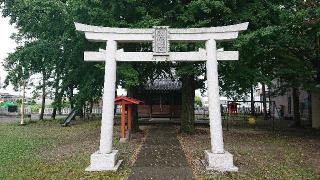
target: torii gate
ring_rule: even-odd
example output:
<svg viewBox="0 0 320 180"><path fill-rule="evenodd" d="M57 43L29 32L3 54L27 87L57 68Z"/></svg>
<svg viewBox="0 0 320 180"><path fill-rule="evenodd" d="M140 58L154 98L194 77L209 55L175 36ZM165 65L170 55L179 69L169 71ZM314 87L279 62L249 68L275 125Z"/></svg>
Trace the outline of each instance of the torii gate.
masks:
<svg viewBox="0 0 320 180"><path fill-rule="evenodd" d="M137 29L121 28L101 27L75 23L76 29L77 30L85 33L85 37L90 41L99 42L106 42L106 50L101 50L98 52L84 52L84 57L85 61L105 61L105 75L103 99L103 105L101 131L100 150L91 155L91 165L85 170L90 171L96 171L117 170L122 160L117 160L118 151L112 149L113 139L114 101L115 100L116 66L116 61L206 61L208 87L209 109L211 149L205 151L207 162L207 169L212 169L220 171L236 171L239 169L233 165L233 155L224 150L222 125L220 107L219 85L218 78L218 60L239 60L239 53L236 51L229 51L217 50L216 42L237 39L239 32L247 29L249 23L218 27L202 28L176 29L163 26L146 29ZM117 42L153 42L153 52L126 52L117 49ZM206 42L206 49L201 49L197 52L169 52L170 42Z"/></svg>

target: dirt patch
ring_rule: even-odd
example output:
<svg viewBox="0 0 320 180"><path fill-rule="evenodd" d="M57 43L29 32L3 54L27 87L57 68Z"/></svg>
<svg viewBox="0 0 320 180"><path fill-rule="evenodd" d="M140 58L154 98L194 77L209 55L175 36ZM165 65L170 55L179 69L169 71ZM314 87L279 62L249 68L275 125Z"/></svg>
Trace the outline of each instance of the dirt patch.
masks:
<svg viewBox="0 0 320 180"><path fill-rule="evenodd" d="M291 133L287 134L279 133L274 133L267 131L257 131L250 129L242 129L226 131L224 133L225 149L234 155L234 159L235 165L239 167L239 172L235 173L220 173L212 171L206 171L203 163L204 157L204 150L210 149L210 135L209 128L197 128L196 133L192 136L180 134L178 138L189 163L190 164L197 179L208 178L239 179L259 179L263 178L270 179L290 179L294 178L303 179L316 179L320 177L319 171L320 169L320 157L319 153L320 139L316 136L310 136L299 133Z"/></svg>
<svg viewBox="0 0 320 180"><path fill-rule="evenodd" d="M86 152L93 152L97 150L97 146L99 142L99 133L95 131L89 131L85 132L82 132L78 134L75 134L72 138L68 138L64 139L61 143L55 145L51 148L40 152L38 155L48 163L53 164L65 159L71 158L73 155Z"/></svg>
<svg viewBox="0 0 320 180"><path fill-rule="evenodd" d="M120 131L120 126L114 126L114 149L120 150L119 159L123 159L123 162L118 173L85 173L84 168L89 165L90 155L94 152L98 150L100 137L100 123L94 122L89 122L87 128L84 129L85 123L65 128L59 127L61 132L65 134L57 136L57 142L50 147L45 149L37 149L34 154L37 161L45 167L50 168L55 170L53 174L69 169L70 172L66 172L66 176L77 177L89 176L96 177L126 177L131 173L131 168L135 162L138 154L144 141L147 130L132 134L129 143L119 143ZM47 126L49 127L39 126L42 128L46 128L50 129L53 127ZM76 172L82 172L77 174Z"/></svg>

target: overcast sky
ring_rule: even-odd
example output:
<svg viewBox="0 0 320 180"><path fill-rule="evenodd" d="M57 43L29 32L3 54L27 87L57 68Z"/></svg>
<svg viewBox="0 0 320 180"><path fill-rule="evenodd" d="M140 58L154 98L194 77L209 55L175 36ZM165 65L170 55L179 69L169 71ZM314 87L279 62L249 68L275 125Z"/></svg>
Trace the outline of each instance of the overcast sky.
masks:
<svg viewBox="0 0 320 180"><path fill-rule="evenodd" d="M10 37L12 34L12 33L16 32L15 27L9 24L9 19L7 18L3 18L1 15L0 20L0 84L3 84L4 78L5 80L6 73L3 68L2 64L4 60L8 55L8 53L12 52L16 49L15 48L17 45L14 40L10 39ZM0 88L0 92L7 92L17 94L11 89L13 88L9 87L6 89Z"/></svg>

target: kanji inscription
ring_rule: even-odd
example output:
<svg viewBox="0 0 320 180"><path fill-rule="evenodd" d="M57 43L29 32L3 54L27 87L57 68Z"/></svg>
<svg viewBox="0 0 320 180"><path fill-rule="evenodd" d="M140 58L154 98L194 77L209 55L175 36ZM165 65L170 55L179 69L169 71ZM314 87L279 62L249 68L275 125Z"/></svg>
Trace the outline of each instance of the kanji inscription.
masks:
<svg viewBox="0 0 320 180"><path fill-rule="evenodd" d="M168 31L168 27L155 27L154 37L153 48L154 55L168 55L169 51Z"/></svg>

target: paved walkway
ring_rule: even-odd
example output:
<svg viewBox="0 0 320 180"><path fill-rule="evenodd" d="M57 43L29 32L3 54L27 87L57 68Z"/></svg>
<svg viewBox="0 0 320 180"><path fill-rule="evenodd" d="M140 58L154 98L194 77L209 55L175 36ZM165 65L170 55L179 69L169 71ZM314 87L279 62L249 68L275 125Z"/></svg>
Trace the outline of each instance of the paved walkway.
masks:
<svg viewBox="0 0 320 180"><path fill-rule="evenodd" d="M139 154L138 153L138 158L133 168L133 172L129 178L129 180L141 180L146 179L167 180L176 179L174 180L182 179L184 180L193 179L192 169L189 166L183 151L182 150L179 142L176 136L176 130L174 127L166 125L158 125L160 126L155 126L150 129L148 135L144 144Z"/></svg>

